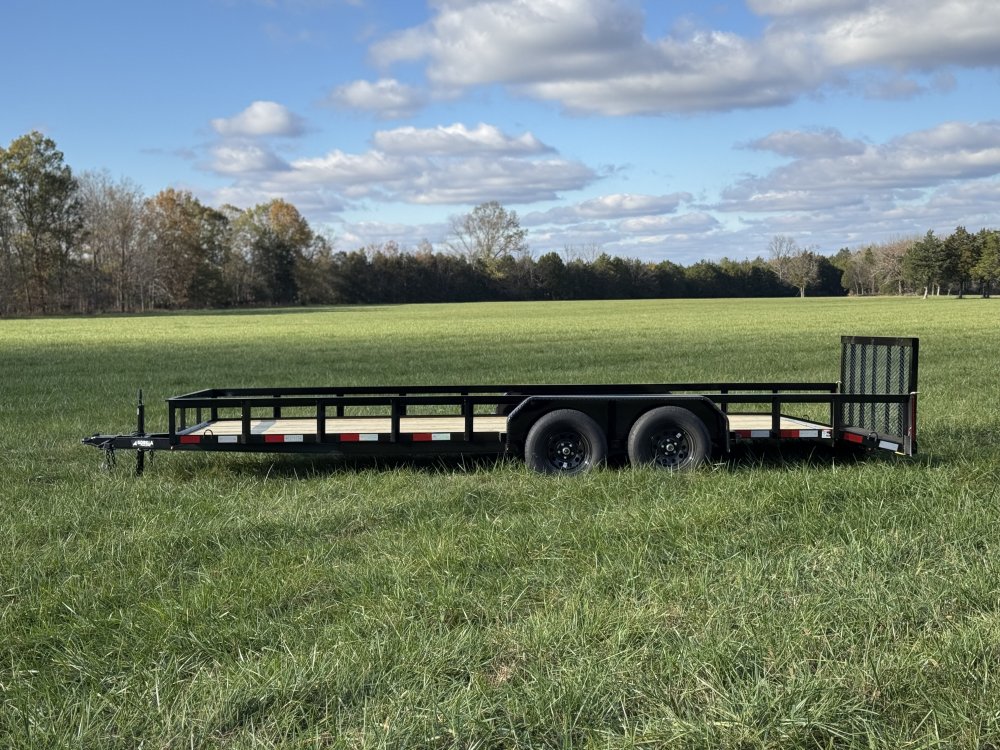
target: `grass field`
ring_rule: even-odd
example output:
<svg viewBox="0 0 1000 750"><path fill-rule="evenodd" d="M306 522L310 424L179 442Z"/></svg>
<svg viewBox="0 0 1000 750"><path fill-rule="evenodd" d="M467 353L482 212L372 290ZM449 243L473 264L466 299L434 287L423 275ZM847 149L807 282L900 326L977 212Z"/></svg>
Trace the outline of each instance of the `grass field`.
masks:
<svg viewBox="0 0 1000 750"><path fill-rule="evenodd" d="M452 305L0 322L0 746L125 748L380 747L1000 748L1000 301L791 299ZM144 477L136 480L124 455L117 472L101 472L98 452L78 444L86 433L132 430L135 389L145 388L150 430L166 430L164 397L205 387L528 381L836 380L841 333L921 336L919 458L854 462L824 453L784 459L772 450L682 476L615 468L568 480L532 475L522 465L408 464L385 469L295 458L194 454L159 455Z"/></svg>

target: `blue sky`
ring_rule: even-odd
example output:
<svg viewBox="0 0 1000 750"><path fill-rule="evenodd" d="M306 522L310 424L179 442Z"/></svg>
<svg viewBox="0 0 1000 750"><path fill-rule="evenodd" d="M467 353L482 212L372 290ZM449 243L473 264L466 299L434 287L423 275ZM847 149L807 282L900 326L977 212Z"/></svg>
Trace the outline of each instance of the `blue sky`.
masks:
<svg viewBox="0 0 1000 750"><path fill-rule="evenodd" d="M169 186L190 190L207 204L246 207L278 197L291 201L342 250L393 239L407 249L426 239L444 249L451 218L496 199L519 214L534 252L603 250L627 256L680 261L764 255L771 237L782 233L826 253L902 236L1000 225L1000 7L998 0L675 0L399 0L177 0L168 4L98 1L4 0L4 44L0 46L0 144L36 128L54 139L75 171L105 169L138 182L149 195Z"/></svg>

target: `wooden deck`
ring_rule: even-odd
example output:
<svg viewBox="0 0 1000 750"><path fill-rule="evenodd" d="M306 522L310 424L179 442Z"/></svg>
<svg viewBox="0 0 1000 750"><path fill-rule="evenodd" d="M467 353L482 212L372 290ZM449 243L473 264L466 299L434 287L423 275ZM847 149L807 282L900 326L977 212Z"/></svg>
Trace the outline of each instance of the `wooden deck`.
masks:
<svg viewBox="0 0 1000 750"><path fill-rule="evenodd" d="M425 416L421 417L401 417L399 431L403 434L436 433L462 433L465 428L465 419L460 416ZM251 421L251 435L316 435L316 420L305 418L282 418L278 419L255 419ZM390 434L392 421L387 417L348 417L344 418L327 418L325 431L329 434L357 433L368 434ZM772 422L770 414L735 414L729 416L731 432L766 431L771 429ZM188 435L236 436L242 434L242 423L239 419L219 420L184 433ZM506 433L506 416L475 416L473 420L473 431L477 433ZM779 430L830 430L829 425L788 417L781 417Z"/></svg>

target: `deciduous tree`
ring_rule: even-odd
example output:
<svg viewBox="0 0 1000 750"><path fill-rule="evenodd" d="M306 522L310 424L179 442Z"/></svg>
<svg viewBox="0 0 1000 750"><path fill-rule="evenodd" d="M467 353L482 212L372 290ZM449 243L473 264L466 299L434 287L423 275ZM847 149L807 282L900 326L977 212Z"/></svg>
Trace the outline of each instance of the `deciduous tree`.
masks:
<svg viewBox="0 0 1000 750"><path fill-rule="evenodd" d="M77 182L54 141L35 131L13 140L7 149L0 148L0 240L4 261L12 277L6 283L14 286L14 305L22 311L46 313L65 308L68 302L67 287L71 256L82 229L82 215Z"/></svg>
<svg viewBox="0 0 1000 750"><path fill-rule="evenodd" d="M84 251L90 260L93 288L89 303L94 310L112 308L122 312L136 308L139 295L141 256L143 249L142 217L144 200L141 188L129 179L113 180L108 172L85 172L80 179L80 192L84 224Z"/></svg>
<svg viewBox="0 0 1000 750"><path fill-rule="evenodd" d="M233 245L250 265L252 278L252 303L287 305L299 302L299 272L306 259L315 237L307 222L293 205L281 199L276 199L243 211L233 223Z"/></svg>
<svg viewBox="0 0 1000 750"><path fill-rule="evenodd" d="M471 262L497 274L504 258L517 258L527 254L528 246L526 241L527 230L521 227L517 213L506 209L498 202L492 201L478 205L470 213L452 219L451 228L452 240L449 244L452 250L466 257Z"/></svg>
<svg viewBox="0 0 1000 750"><path fill-rule="evenodd" d="M806 289L819 279L819 265L818 258L812 250L799 247L794 238L786 235L775 235L769 244L770 261L778 277L784 282L798 289L800 297L805 297Z"/></svg>
<svg viewBox="0 0 1000 750"><path fill-rule="evenodd" d="M221 212L203 205L191 193L168 188L147 201L144 207L144 229L148 235L153 262L147 281L153 285L153 304L163 304L170 307L202 307L223 305L231 300L224 287L222 270L228 241L226 234L228 222Z"/></svg>

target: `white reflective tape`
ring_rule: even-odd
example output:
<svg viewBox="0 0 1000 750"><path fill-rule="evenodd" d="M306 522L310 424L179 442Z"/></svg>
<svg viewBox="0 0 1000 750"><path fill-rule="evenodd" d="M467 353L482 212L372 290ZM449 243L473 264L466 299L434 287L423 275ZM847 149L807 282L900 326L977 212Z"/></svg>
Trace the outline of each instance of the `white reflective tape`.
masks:
<svg viewBox="0 0 1000 750"><path fill-rule="evenodd" d="M900 446L898 444L883 440L879 440L878 447L880 448L894 451L898 451Z"/></svg>
<svg viewBox="0 0 1000 750"><path fill-rule="evenodd" d="M445 433L432 433L430 438L434 441L446 441L451 439L451 435L450 431Z"/></svg>
<svg viewBox="0 0 1000 750"><path fill-rule="evenodd" d="M222 435L218 437L218 443L237 443L239 438L235 435Z"/></svg>
<svg viewBox="0 0 1000 750"><path fill-rule="evenodd" d="M284 442L299 442L299 443L303 442L303 435L284 435Z"/></svg>
<svg viewBox="0 0 1000 750"><path fill-rule="evenodd" d="M819 432L816 430L799 430L799 438L815 438L819 437Z"/></svg>
<svg viewBox="0 0 1000 750"><path fill-rule="evenodd" d="M365 433L359 435L359 441L373 442L377 442L380 436L376 433Z"/></svg>
<svg viewBox="0 0 1000 750"><path fill-rule="evenodd" d="M770 438L770 430L750 430L750 438Z"/></svg>

